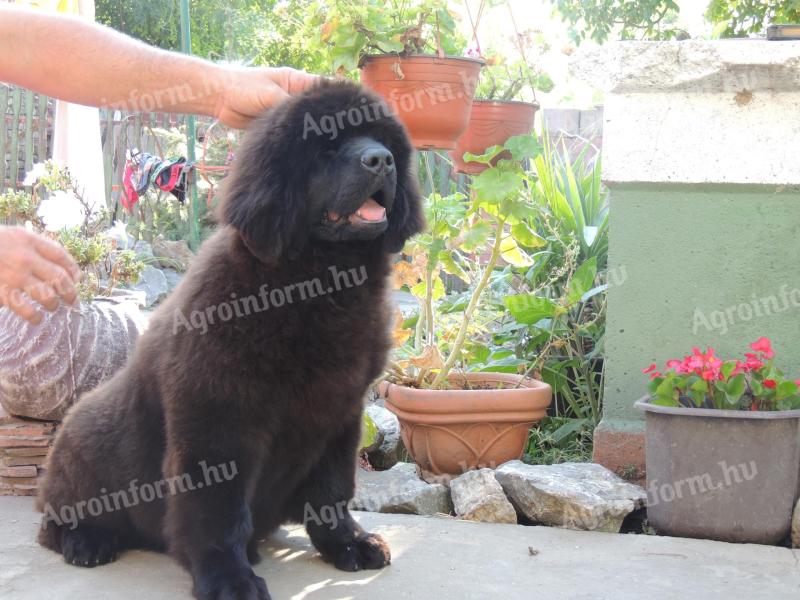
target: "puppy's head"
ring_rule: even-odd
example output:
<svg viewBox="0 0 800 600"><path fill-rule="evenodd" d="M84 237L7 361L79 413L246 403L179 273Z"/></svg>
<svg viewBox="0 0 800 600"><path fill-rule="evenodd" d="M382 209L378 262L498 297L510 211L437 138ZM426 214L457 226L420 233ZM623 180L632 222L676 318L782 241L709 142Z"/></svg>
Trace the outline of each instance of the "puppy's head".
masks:
<svg viewBox="0 0 800 600"><path fill-rule="evenodd" d="M313 240L341 243L356 243L381 239L380 248L386 252L399 252L406 240L424 227L416 175L413 164L414 153L404 129L379 97L359 86L341 82L325 82L267 112L252 123L239 149L232 171L225 183L224 199L220 207L220 220L236 228L250 251L264 262L276 262L286 251L299 250Z"/></svg>

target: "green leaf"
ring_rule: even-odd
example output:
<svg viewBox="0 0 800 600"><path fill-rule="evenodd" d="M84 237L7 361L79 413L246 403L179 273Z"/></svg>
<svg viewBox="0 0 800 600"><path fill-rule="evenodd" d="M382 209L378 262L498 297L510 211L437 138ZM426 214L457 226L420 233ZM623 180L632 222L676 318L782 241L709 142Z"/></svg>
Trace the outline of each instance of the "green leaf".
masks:
<svg viewBox="0 0 800 600"><path fill-rule="evenodd" d="M724 380L728 380L731 374L736 367L736 361L727 361L721 366L720 371Z"/></svg>
<svg viewBox="0 0 800 600"><path fill-rule="evenodd" d="M553 440L556 444L560 444L564 440L568 438L575 433L581 430L585 425L589 424L588 419L570 419L552 433Z"/></svg>
<svg viewBox="0 0 800 600"><path fill-rule="evenodd" d="M474 154L470 152L466 152L463 157L464 162L476 162L488 165L490 165L495 158L504 151L504 147L496 145L489 148L487 148L483 154Z"/></svg>
<svg viewBox="0 0 800 600"><path fill-rule="evenodd" d="M444 285L440 277L436 277L433 281L433 287L432 296L434 300L438 300L444 296L446 292ZM414 296L420 299L426 298L427 294L427 289L426 282L423 280L413 286L410 290Z"/></svg>
<svg viewBox="0 0 800 600"><path fill-rule="evenodd" d="M674 393L674 386L673 381L674 377L668 375L656 388L656 395L660 397L668 397L673 398L675 394Z"/></svg>
<svg viewBox="0 0 800 600"><path fill-rule="evenodd" d="M512 236L506 236L501 241L500 247L501 257L510 264L516 267L528 267L534 265L533 261L528 255L528 254L521 250Z"/></svg>
<svg viewBox="0 0 800 600"><path fill-rule="evenodd" d="M606 292L608 288L608 284L602 284L599 286L597 286L589 290L580 297L581 302L585 302L593 297L602 293Z"/></svg>
<svg viewBox="0 0 800 600"><path fill-rule="evenodd" d="M798 391L798 386L794 382L790 381L783 381L776 387L776 400L781 400L788 397L796 395Z"/></svg>
<svg viewBox="0 0 800 600"><path fill-rule="evenodd" d="M378 429L371 417L366 413L362 413L362 429L359 449L362 450L374 444L378 434Z"/></svg>
<svg viewBox="0 0 800 600"><path fill-rule="evenodd" d="M499 204L505 199L520 192L523 188L523 180L520 174L515 171L509 171L497 168L489 168L473 178L473 187L479 201L491 204Z"/></svg>
<svg viewBox="0 0 800 600"><path fill-rule="evenodd" d="M542 154L543 148L536 136L532 134L514 136L508 139L505 144L505 148L510 151L514 159L520 161L527 159L532 159Z"/></svg>
<svg viewBox="0 0 800 600"><path fill-rule="evenodd" d="M580 265L573 275L569 282L567 300L570 305L574 304L580 301L583 295L591 289L596 276L597 268L596 257L592 257Z"/></svg>
<svg viewBox="0 0 800 600"><path fill-rule="evenodd" d="M676 407L680 406L679 402L670 396L657 396L650 401L652 404L660 406Z"/></svg>
<svg viewBox="0 0 800 600"><path fill-rule="evenodd" d="M730 380L727 385L727 393L730 398L733 398L735 402L738 402L745 390L746 385L744 373L739 373Z"/></svg>
<svg viewBox="0 0 800 600"><path fill-rule="evenodd" d="M650 381L648 385L648 390L651 395L655 395L657 389L660 384L664 381L664 377L656 377Z"/></svg>
<svg viewBox="0 0 800 600"><path fill-rule="evenodd" d="M439 259L443 269L446 273L457 276L464 281L468 281L469 277L457 262L456 262L452 253L446 250L440 252Z"/></svg>
<svg viewBox="0 0 800 600"><path fill-rule="evenodd" d="M515 319L519 322L527 324L534 324L542 319L552 317L559 313L560 308L557 304L546 298L538 297L531 294L516 294L504 297L504 302L509 311Z"/></svg>
<svg viewBox="0 0 800 600"><path fill-rule="evenodd" d="M539 248L544 246L547 244L546 240L533 231L525 222L520 221L511 226L511 234L518 243L524 246L532 248Z"/></svg>

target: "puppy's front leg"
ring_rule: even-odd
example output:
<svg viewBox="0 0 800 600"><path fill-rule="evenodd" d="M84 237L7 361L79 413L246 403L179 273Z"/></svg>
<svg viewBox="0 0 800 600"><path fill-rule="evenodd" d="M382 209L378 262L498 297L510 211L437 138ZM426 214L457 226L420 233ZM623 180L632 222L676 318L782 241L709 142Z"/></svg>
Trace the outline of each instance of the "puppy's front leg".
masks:
<svg viewBox="0 0 800 600"><path fill-rule="evenodd" d="M352 518L347 505L354 495L357 448L361 430L360 414L358 419L348 425L347 430L326 447L321 459L301 485L290 504L290 519L304 524L311 540L324 559L332 563L339 569L347 571L382 568L390 563L390 553L387 543L378 535L367 532Z"/></svg>
<svg viewBox="0 0 800 600"><path fill-rule="evenodd" d="M252 519L247 499L248 477L254 472L253 465L241 459L247 453L237 452L214 453L220 460L212 460L207 456L179 457L168 451L169 458L165 467L168 482L182 482L185 489L169 495L166 524L171 553L191 572L194 584L194 595L201 600L270 600L265 581L254 573L248 561L246 548L253 533ZM179 487L176 483L170 490Z"/></svg>

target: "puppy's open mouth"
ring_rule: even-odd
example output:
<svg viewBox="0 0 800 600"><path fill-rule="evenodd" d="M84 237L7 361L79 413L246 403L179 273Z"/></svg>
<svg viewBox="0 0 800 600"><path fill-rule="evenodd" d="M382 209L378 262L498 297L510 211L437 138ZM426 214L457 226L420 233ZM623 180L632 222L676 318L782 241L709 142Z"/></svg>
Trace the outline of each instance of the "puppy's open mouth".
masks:
<svg viewBox="0 0 800 600"><path fill-rule="evenodd" d="M353 213L346 218L351 224L377 224L386 221L386 211L385 207L381 205L371 196ZM332 211L325 212L325 220L329 222L337 222L343 219L338 213Z"/></svg>

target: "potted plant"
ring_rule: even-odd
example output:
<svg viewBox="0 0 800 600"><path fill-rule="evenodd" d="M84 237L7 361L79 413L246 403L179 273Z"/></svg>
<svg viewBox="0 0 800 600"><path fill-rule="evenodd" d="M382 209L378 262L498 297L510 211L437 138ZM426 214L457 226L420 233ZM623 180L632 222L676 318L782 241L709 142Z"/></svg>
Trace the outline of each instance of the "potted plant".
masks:
<svg viewBox="0 0 800 600"><path fill-rule="evenodd" d="M464 153L481 154L489 147L504 144L507 139L516 135L530 134L533 130L535 116L540 106L534 93L537 89L548 93L553 87L553 82L547 74L530 66L526 55L512 63L508 63L499 54L488 54L485 60L487 65L481 73L479 86L476 91L468 126L464 134L460 137L454 150L450 154L457 172L473 175L482 172L487 166L478 162L464 162Z"/></svg>
<svg viewBox="0 0 800 600"><path fill-rule="evenodd" d="M328 49L333 70L340 76L358 66L361 71L361 81L382 96L405 125L414 144L419 149L452 149L467 126L472 101L483 59L460 56L466 42L456 32L456 23L446 0L393 0L389 2L345 0L316 2L308 17L317 42Z"/></svg>
<svg viewBox="0 0 800 600"><path fill-rule="evenodd" d="M649 395L635 403L646 415L646 462L648 486L648 520L658 532L678 536L707 538L732 542L775 544L784 540L790 532L793 508L798 497L800 461L800 382L786 378L774 363L775 354L769 339L762 337L751 345L743 360L723 360L710 348L703 352L696 348L681 360L668 360L662 373L654 363L643 370L650 376Z"/></svg>
<svg viewBox="0 0 800 600"><path fill-rule="evenodd" d="M26 322L6 307L0 308L0 403L11 414L38 419L59 420L80 394L93 388L123 365L145 323L138 306L137 296L118 288L122 285L136 281L144 266L134 252L116 247L103 230L108 224L105 212L93 206L84 198L82 190L67 170L49 162L36 165L25 181L32 191L9 192L0 196L0 222L25 226L60 242L73 257L83 274L77 290L80 300L75 306L62 305L53 312L42 311L42 321L37 324Z"/></svg>
<svg viewBox="0 0 800 600"><path fill-rule="evenodd" d="M528 135L513 138L474 159L489 165L505 150L512 158L502 159L474 179L470 198L458 193L447 196L431 193L426 203L429 231L411 241L405 251L413 260L399 262L396 268L399 278L419 300L419 314L401 323L395 333L398 344L397 357L379 388L388 408L399 417L404 444L426 480L452 477L473 468L490 467L521 457L532 425L544 417L552 396L550 385L519 373L526 368L522 363L514 373L500 373L487 368L470 369L479 362L470 356L470 346L483 334L481 322L490 287L496 283L499 265L525 267L533 264L528 253L544 245L544 240L529 228L529 187L532 175L524 171L522 163L542 152L535 137ZM445 303L443 274L454 275L468 283L470 289Z"/></svg>

